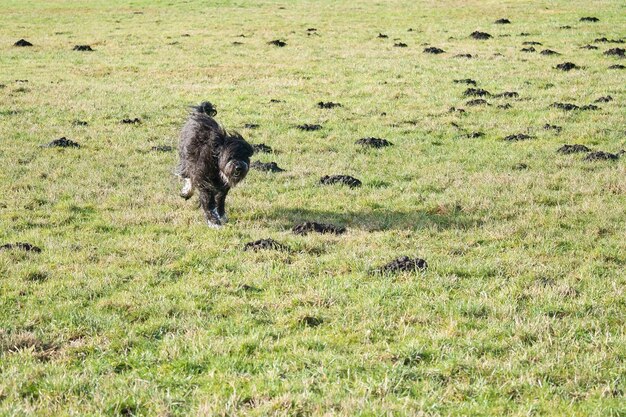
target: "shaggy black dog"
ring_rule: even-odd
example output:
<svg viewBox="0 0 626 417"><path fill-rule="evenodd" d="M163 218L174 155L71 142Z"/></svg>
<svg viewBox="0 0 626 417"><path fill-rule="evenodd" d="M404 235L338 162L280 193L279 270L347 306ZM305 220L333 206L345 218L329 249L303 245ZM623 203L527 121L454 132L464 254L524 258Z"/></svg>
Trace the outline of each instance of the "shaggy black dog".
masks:
<svg viewBox="0 0 626 417"><path fill-rule="evenodd" d="M217 112L211 103L203 102L199 106L195 106L181 132L179 147L180 161L176 173L185 181L180 196L186 199L190 198L197 188L200 202L209 226L214 227L219 227L228 221L225 212L225 200L229 190L245 178L249 170L250 158L253 153L253 147L238 134L225 131L213 118Z"/></svg>

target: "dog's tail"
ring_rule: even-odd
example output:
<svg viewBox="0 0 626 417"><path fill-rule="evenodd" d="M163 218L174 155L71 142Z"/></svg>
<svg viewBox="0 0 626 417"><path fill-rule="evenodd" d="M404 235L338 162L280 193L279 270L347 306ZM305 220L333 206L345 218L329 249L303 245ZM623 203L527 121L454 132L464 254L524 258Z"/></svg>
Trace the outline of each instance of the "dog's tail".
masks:
<svg viewBox="0 0 626 417"><path fill-rule="evenodd" d="M203 101L200 105L196 106L192 106L192 108L195 112L199 113L203 113L211 117L215 116L217 113L217 111L213 105L213 104L207 101Z"/></svg>

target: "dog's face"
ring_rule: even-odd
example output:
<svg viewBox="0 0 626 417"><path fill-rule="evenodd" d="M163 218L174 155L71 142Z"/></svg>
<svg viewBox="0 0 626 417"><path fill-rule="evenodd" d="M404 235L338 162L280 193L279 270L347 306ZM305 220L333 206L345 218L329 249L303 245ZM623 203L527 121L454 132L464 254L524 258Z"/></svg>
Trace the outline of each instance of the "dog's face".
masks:
<svg viewBox="0 0 626 417"><path fill-rule="evenodd" d="M220 176L224 183L230 187L234 187L245 178L249 170L250 158L253 153L253 148L239 136L233 136L227 138L220 147L219 156L219 163Z"/></svg>

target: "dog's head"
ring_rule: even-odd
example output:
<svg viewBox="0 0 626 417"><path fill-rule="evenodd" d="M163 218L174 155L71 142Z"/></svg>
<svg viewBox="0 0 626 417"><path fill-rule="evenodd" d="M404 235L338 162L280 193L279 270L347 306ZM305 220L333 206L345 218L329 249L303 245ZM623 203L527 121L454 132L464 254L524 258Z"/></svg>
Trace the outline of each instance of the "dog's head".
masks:
<svg viewBox="0 0 626 417"><path fill-rule="evenodd" d="M239 134L229 134L224 140L219 149L218 165L219 165L220 176L223 182L230 187L234 187L245 178L249 170L250 158L253 153L253 148Z"/></svg>

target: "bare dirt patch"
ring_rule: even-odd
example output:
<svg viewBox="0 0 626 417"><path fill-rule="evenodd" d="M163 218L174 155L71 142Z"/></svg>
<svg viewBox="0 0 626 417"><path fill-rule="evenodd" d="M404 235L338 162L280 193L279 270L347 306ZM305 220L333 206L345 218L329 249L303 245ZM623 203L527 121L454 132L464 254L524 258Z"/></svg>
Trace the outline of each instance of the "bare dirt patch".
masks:
<svg viewBox="0 0 626 417"><path fill-rule="evenodd" d="M489 34L485 32L475 31L470 34L470 36L471 38L479 40L484 40L492 38L492 35Z"/></svg>
<svg viewBox="0 0 626 417"><path fill-rule="evenodd" d="M1 246L0 247L0 251L7 250L20 250L28 252L41 253L42 249L36 246L26 242L18 242L14 243L8 243Z"/></svg>
<svg viewBox="0 0 626 417"><path fill-rule="evenodd" d="M61 138L54 140L47 144L41 146L46 147L57 147L66 148L70 147L79 148L80 144L64 137L61 137Z"/></svg>
<svg viewBox="0 0 626 417"><path fill-rule="evenodd" d="M255 241L246 243L244 246L244 251L253 250L253 251L264 250L286 250L287 248L286 246L270 238L266 239L262 239Z"/></svg>
<svg viewBox="0 0 626 417"><path fill-rule="evenodd" d="M379 148L391 146L394 144L388 141L389 140L379 138L371 137L365 137L367 138L363 138L356 141L355 144L364 146L365 147Z"/></svg>
<svg viewBox="0 0 626 417"><path fill-rule="evenodd" d="M256 170L266 172L274 172L272 173L280 172L284 172L285 170L279 167L276 162L270 162L264 163L259 161L255 161L251 163L250 167Z"/></svg>
<svg viewBox="0 0 626 417"><path fill-rule="evenodd" d="M419 258L410 258L407 256L402 256L374 270L375 273L385 274L386 273L412 272L425 271L428 266L427 262L423 259Z"/></svg>
<svg viewBox="0 0 626 417"><path fill-rule="evenodd" d="M361 181L351 176L345 175L334 175L330 176L326 175L319 180L322 185L328 185L339 184L346 185L352 188L360 187L363 183Z"/></svg>
<svg viewBox="0 0 626 417"><path fill-rule="evenodd" d="M21 39L14 43L14 46L19 47L30 47L34 45L30 42L24 39Z"/></svg>
<svg viewBox="0 0 626 417"><path fill-rule="evenodd" d="M299 224L293 227L292 232L299 235L306 235L311 232L314 232L324 234L333 234L337 235L342 234L346 232L346 229L347 228L330 224L319 223L311 221L309 221Z"/></svg>

